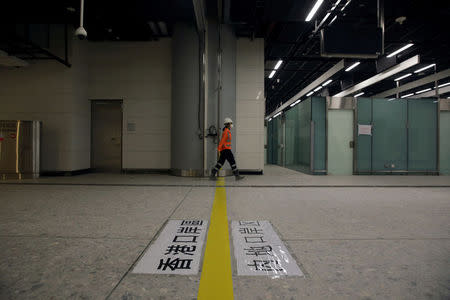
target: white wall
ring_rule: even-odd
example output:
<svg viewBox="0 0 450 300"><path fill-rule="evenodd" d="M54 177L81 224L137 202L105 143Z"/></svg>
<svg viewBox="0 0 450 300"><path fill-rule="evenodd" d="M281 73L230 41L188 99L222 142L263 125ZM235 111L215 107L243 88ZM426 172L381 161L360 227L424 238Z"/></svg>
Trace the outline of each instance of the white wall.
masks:
<svg viewBox="0 0 450 300"><path fill-rule="evenodd" d="M170 125L171 103L171 39L162 39L157 42L101 42L89 44L89 71L88 98L92 100L107 99L122 99L124 104L123 111L123 169L170 169ZM127 132L127 123L135 123L136 131L132 132Z"/></svg>
<svg viewBox="0 0 450 300"><path fill-rule="evenodd" d="M264 43L263 39L256 39L252 40L244 38L238 38L236 48L236 147L236 155L238 167L244 170L263 170L264 166L264 113L265 109L264 88Z"/></svg>
<svg viewBox="0 0 450 300"><path fill-rule="evenodd" d="M91 108L89 100L102 99L122 99L124 104L123 168L164 169L170 168L170 127L171 93L171 39L162 39L157 42L112 42L96 43L78 40L74 37L69 44L69 60L73 67L69 68L53 60L30 61L30 67L20 68L0 68L0 119L43 120L41 171L70 171L90 168L90 134ZM64 53L63 42L63 27L54 25L51 32L52 38L49 50L62 57ZM136 123L136 132L127 132L127 122Z"/></svg>
<svg viewBox="0 0 450 300"><path fill-rule="evenodd" d="M69 55L69 59L73 66L69 68L53 60L31 61L29 67L19 68L0 68L0 119L7 120L43 120L41 171L63 171L84 169L89 168L90 146L90 137L85 132L90 126L90 111L83 101L87 98L87 89L85 81L86 69L84 62L84 43L72 39ZM60 42L53 39L50 43L50 50L59 54L64 53ZM56 37L61 35L61 28L53 26L52 31Z"/></svg>

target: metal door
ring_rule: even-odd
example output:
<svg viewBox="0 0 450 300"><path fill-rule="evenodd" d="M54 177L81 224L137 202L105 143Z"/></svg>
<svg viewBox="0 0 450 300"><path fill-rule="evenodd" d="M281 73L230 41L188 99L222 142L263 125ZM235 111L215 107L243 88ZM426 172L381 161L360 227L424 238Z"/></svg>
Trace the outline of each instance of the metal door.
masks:
<svg viewBox="0 0 450 300"><path fill-rule="evenodd" d="M122 100L93 100L91 106L91 113L92 119L91 126L92 130L91 135L91 167L98 171L120 171L122 168Z"/></svg>

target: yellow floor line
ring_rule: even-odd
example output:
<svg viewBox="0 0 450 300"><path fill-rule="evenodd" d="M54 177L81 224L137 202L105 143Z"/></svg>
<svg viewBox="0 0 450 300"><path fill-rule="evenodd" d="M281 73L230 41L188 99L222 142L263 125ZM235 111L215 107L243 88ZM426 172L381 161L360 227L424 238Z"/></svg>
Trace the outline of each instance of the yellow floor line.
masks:
<svg viewBox="0 0 450 300"><path fill-rule="evenodd" d="M211 214L210 222L202 270L198 295L198 300L210 300L233 299L233 288L231 266L230 248L228 226L226 202L226 194L223 177L219 177L216 186L215 197Z"/></svg>

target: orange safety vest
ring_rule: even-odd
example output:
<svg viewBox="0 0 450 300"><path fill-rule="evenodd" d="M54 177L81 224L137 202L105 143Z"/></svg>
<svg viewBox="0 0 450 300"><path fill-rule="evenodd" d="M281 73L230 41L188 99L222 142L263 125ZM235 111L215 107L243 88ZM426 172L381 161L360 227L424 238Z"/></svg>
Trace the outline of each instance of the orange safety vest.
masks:
<svg viewBox="0 0 450 300"><path fill-rule="evenodd" d="M227 128L226 127L223 131L220 143L219 142L218 150L219 152L223 150L227 149L231 150L231 131Z"/></svg>

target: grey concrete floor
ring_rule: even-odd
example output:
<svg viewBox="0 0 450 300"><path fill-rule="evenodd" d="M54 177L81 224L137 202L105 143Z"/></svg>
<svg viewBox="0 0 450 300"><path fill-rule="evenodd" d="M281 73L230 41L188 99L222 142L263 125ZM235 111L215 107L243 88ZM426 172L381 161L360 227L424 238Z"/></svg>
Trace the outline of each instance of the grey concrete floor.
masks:
<svg viewBox="0 0 450 300"><path fill-rule="evenodd" d="M269 278L237 276L233 262L233 282L235 299L450 299L450 177L422 176L311 176L268 165L263 176L249 176L238 184L231 178L226 178L229 221L250 219L269 220L299 264L306 277ZM88 174L72 177L56 177L20 181L8 181L0 183L0 299L196 299L200 276L179 276L130 274L130 269L169 219L196 218L209 219L216 189L209 180L153 175Z"/></svg>

